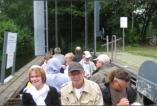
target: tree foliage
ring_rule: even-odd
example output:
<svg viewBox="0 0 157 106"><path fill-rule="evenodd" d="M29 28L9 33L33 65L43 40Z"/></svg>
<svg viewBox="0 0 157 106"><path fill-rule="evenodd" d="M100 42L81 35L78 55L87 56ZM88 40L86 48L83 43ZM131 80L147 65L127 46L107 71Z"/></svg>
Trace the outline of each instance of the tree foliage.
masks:
<svg viewBox="0 0 157 106"><path fill-rule="evenodd" d="M157 15L156 17L157 9L156 11L157 4L157 0L100 0L101 7L100 12L100 28L104 27L105 31L105 35L111 35L115 34L119 37L122 37L122 29L120 29L120 16L128 16L128 28L125 30L128 44L132 44L137 43L137 44L145 42L148 36L157 35ZM1 22L0 27L0 41L1 47L0 45L0 50L2 50L3 36L4 31L6 30L18 32L18 43L19 45L18 50L19 50L18 54L25 54L24 50L27 49L33 52L33 0L0 0L0 18ZM81 2L76 1L58 0L58 9L57 13L58 19L58 26L59 46L63 48L70 48L70 43L74 43L78 41L78 39L81 40L80 46L83 46L85 31L84 25L85 25L84 5L84 1L79 0ZM55 0L48 0L48 4L49 34L49 46L54 48L55 36ZM94 5L94 0L87 0L88 27L88 34L89 44L93 39L93 24L94 20L93 15Z"/></svg>
<svg viewBox="0 0 157 106"><path fill-rule="evenodd" d="M119 36L122 36L122 31L120 28L120 17L125 16L129 17L128 18L128 27L126 31L127 41L127 42L132 44L135 43L144 43L146 40L148 36L150 36L157 35L156 26L156 21L157 15L156 17L157 7L157 1L155 0L107 0L109 1L106 0L102 1L101 2L102 7L101 10L101 23L103 27L104 25L105 31L108 35L115 34Z"/></svg>
<svg viewBox="0 0 157 106"><path fill-rule="evenodd" d="M26 53L30 53L29 49L30 50L32 51L33 42L32 41L32 33L27 29L23 29L25 28L21 29L18 25L16 25L14 21L10 19L6 19L8 20L0 20L1 21L0 28L0 36L1 34L0 39L0 48L2 48L3 42L3 40L4 36L3 36L5 31L16 32L18 34L17 39L17 55L22 55Z"/></svg>
<svg viewBox="0 0 157 106"><path fill-rule="evenodd" d="M29 4L29 2L25 0L1 0L0 3L0 54L2 57L3 40L4 36L3 36L5 31L16 32L18 34L17 37L17 53L15 53L19 56L24 56L30 54L32 54L33 48L33 36L32 27L33 23L32 16L32 9L31 11L32 5ZM32 4L32 2L30 3Z"/></svg>

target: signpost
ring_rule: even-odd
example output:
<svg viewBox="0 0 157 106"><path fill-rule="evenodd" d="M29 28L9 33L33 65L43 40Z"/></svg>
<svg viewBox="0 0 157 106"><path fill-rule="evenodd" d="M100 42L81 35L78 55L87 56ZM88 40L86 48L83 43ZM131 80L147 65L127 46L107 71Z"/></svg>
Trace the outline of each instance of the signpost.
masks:
<svg viewBox="0 0 157 106"><path fill-rule="evenodd" d="M120 17L120 28L123 28L123 50L124 52L125 40L125 30L124 29L128 27L128 17Z"/></svg>
<svg viewBox="0 0 157 106"><path fill-rule="evenodd" d="M12 71L11 74L13 75L15 71L15 66L16 48L17 37L17 33L7 32L5 32L4 35L3 51L2 59L1 72L0 81L3 85L5 77L5 70L11 67L12 67Z"/></svg>

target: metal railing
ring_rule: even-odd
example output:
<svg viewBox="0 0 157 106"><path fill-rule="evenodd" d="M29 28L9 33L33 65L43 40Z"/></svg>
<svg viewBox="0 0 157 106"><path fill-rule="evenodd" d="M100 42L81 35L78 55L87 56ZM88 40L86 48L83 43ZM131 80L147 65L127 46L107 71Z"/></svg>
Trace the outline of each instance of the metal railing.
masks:
<svg viewBox="0 0 157 106"><path fill-rule="evenodd" d="M116 35L112 35L112 39L111 50L111 59L112 61L117 59L116 58L117 45Z"/></svg>

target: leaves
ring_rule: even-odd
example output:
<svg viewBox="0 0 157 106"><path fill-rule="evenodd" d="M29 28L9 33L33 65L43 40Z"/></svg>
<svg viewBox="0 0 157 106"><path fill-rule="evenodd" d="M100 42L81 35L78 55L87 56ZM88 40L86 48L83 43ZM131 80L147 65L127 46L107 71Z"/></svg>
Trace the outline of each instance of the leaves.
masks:
<svg viewBox="0 0 157 106"><path fill-rule="evenodd" d="M119 37L121 37L122 29L120 29L120 16L128 16L128 28L124 31L126 31L127 42L131 44L135 42L138 43L142 42L148 36L157 35L157 25L156 27L157 19L157 8L156 10L157 4L157 0L100 0L101 9L100 10L100 28L104 27L105 33L107 35L111 35L115 34ZM22 54L25 53L25 49L28 49L29 51L33 51L33 0L2 0L0 3L0 23L1 21L0 28L0 48L2 51L3 34L5 29L6 30L18 32L18 45L19 43L18 50L19 50L18 54ZM83 42L84 38L84 32L85 18L84 9L85 11L84 5L85 7L84 1L76 2L67 1L58 1L58 9L57 13L58 17L58 31L59 41L64 41L66 43L66 47L70 47L70 42L75 42L79 39ZM48 4L49 32L49 37L50 47L53 46L55 31L55 4L54 0L48 0ZM94 0L87 0L88 30L88 37L92 43L93 35L93 25L94 19L93 15L94 5ZM71 41L71 35L73 41ZM58 45L61 46L65 46L65 45ZM138 12L144 10L140 13ZM84 45L82 43L79 45ZM132 23L133 25L133 30L132 27Z"/></svg>

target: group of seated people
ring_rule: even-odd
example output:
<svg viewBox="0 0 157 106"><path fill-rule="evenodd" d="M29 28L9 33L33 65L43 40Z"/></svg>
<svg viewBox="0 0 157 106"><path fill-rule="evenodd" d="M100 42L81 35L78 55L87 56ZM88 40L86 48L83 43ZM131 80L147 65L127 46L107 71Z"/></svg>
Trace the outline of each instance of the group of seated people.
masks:
<svg viewBox="0 0 157 106"><path fill-rule="evenodd" d="M75 51L75 55L71 52L64 55L61 54L61 50L58 47L54 49L54 55L49 54L49 53L45 55L45 60L43 66L35 65L31 66L28 71L28 75L29 81L27 85L23 91L22 101L23 105L51 105L107 105L111 105L128 106L136 101L136 91L130 87L130 74L125 71L121 69L111 66L110 62L110 58L105 54L99 55L96 59L96 64L92 61L92 57L89 51L85 51L82 53L81 47L76 47Z"/></svg>

